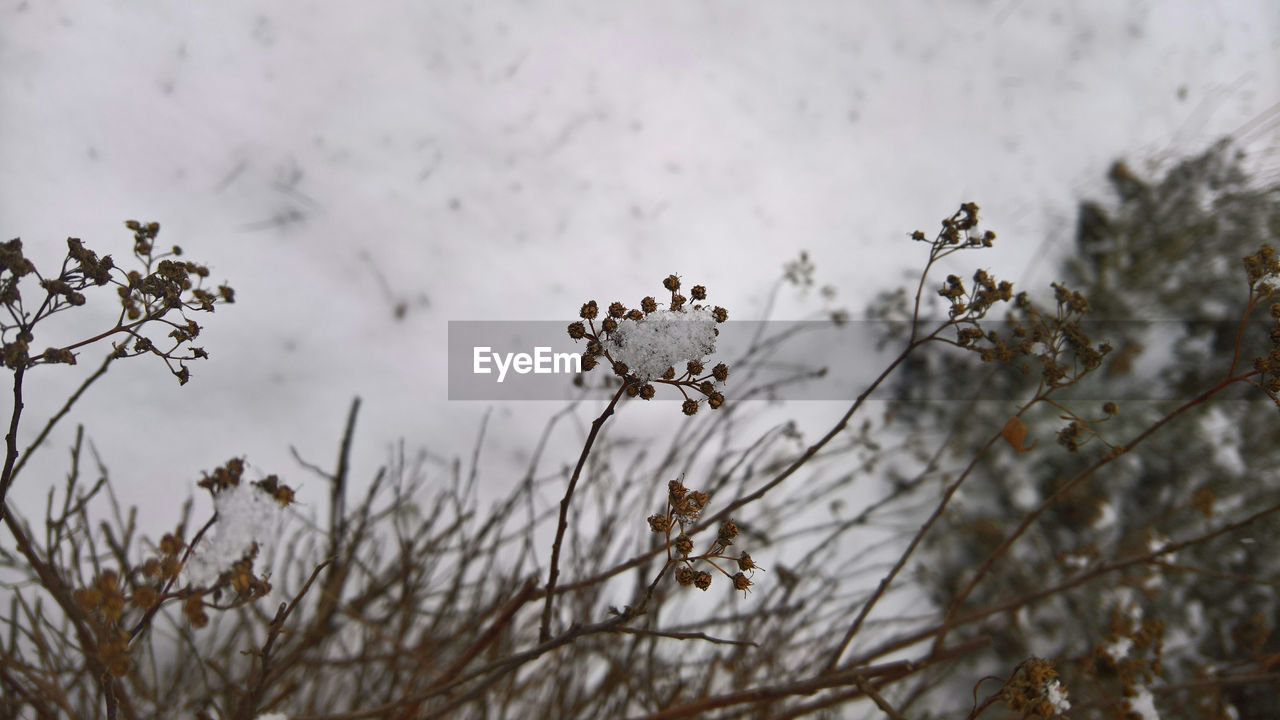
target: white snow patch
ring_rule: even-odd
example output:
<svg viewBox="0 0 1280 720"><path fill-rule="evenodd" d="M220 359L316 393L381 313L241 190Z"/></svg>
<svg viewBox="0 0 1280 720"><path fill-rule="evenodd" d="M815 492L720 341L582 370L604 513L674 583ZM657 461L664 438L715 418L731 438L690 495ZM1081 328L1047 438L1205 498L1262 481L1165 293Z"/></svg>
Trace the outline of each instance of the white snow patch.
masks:
<svg viewBox="0 0 1280 720"><path fill-rule="evenodd" d="M1201 424L1205 435L1212 439L1214 450L1214 461L1236 476L1245 474L1246 466L1240 452L1238 433L1234 431L1235 423L1221 408L1214 407L1204 418Z"/></svg>
<svg viewBox="0 0 1280 720"><path fill-rule="evenodd" d="M1039 505L1041 501L1041 496L1037 489L1030 483L1022 483L1014 491L1011 499L1016 508L1026 511Z"/></svg>
<svg viewBox="0 0 1280 720"><path fill-rule="evenodd" d="M265 551L278 535L284 512L283 506L270 495L247 481L221 491L213 499L218 518L211 530L212 538L208 534L200 540L184 567L187 580L195 586L207 586L215 583L219 575L227 570L257 543L261 551Z"/></svg>
<svg viewBox="0 0 1280 720"><path fill-rule="evenodd" d="M1071 705L1067 698L1067 691L1061 685L1060 680L1054 679L1047 683L1044 688L1044 698L1049 701L1055 713L1062 713L1070 709Z"/></svg>
<svg viewBox="0 0 1280 720"><path fill-rule="evenodd" d="M1138 687L1136 697L1126 699L1131 712L1138 714L1144 720L1160 720L1160 716L1154 705L1154 698L1148 688L1144 687Z"/></svg>
<svg viewBox="0 0 1280 720"><path fill-rule="evenodd" d="M1082 570L1089 566L1091 558L1085 555L1070 554L1064 557L1062 562L1064 567L1069 571L1069 574Z"/></svg>
<svg viewBox="0 0 1280 720"><path fill-rule="evenodd" d="M1170 539L1158 531L1152 529L1147 542L1147 549L1149 553L1154 553L1171 543ZM1169 562L1175 562L1176 552L1169 552L1159 556L1159 559Z"/></svg>
<svg viewBox="0 0 1280 720"><path fill-rule="evenodd" d="M686 311L658 310L637 321L626 319L619 321L618 326L604 344L615 361L625 363L633 374L644 381L659 377L669 368L675 368L677 375L683 373L687 362L691 360L701 360L715 350L716 324L709 309L696 308Z"/></svg>
<svg viewBox="0 0 1280 720"><path fill-rule="evenodd" d="M1117 513L1113 505L1107 502L1104 502L1099 505L1099 515L1090 526L1094 529L1099 530L1107 529L1114 525L1117 519Z"/></svg>
<svg viewBox="0 0 1280 720"><path fill-rule="evenodd" d="M1131 638L1122 636L1110 643L1105 644L1101 649L1114 661L1118 661L1127 657L1134 644Z"/></svg>

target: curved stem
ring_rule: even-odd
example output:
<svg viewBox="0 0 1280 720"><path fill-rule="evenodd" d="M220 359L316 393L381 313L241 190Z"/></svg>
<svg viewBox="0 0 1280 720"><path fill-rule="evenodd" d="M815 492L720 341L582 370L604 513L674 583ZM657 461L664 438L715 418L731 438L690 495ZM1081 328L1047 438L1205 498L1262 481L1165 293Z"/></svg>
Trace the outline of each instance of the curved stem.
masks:
<svg viewBox="0 0 1280 720"><path fill-rule="evenodd" d="M7 515L7 507L4 501L15 475L15 465L19 454L17 446L17 433L21 415L24 406L22 395L23 379L27 365L20 363L14 370L13 390L14 402L8 431L5 437L5 457L3 470L0 474L0 515Z"/></svg>
<svg viewBox="0 0 1280 720"><path fill-rule="evenodd" d="M1255 298L1252 286L1249 299L1237 329L1234 349L1231 363L1227 373L1227 377L1234 375L1239 359L1240 352L1242 345L1244 332L1248 319L1260 298Z"/></svg>
<svg viewBox="0 0 1280 720"><path fill-rule="evenodd" d="M95 372L83 382L69 398L60 410L51 417L44 427L23 453L12 470L12 476L15 477L22 469L31 455L44 441L57 423L70 411L73 406L90 386L105 373L111 362L116 358L110 353ZM1 501L4 493L0 493Z"/></svg>
<svg viewBox="0 0 1280 720"><path fill-rule="evenodd" d="M552 554L540 629L540 642L545 643L551 638L550 626L555 595L555 588L559 573L558 566L563 537L567 528L567 515L575 488L593 444L602 426L613 413L616 406L629 384L624 381L621 385L604 411L593 423L563 498L560 504L557 532L552 547Z"/></svg>
<svg viewBox="0 0 1280 720"><path fill-rule="evenodd" d="M826 665L825 672L834 672L837 668L840 659L849 644L859 631L870 612L887 591L890 585L905 566L922 540L945 511L951 499L993 445L1002 437L1002 433L996 433L974 454L969 464L957 479L947 487L940 502L929 517L912 538L908 546L891 569L881 580L873 594L863 605L855 619L848 629ZM1021 408L1014 416L1021 416L1035 401L1034 399Z"/></svg>

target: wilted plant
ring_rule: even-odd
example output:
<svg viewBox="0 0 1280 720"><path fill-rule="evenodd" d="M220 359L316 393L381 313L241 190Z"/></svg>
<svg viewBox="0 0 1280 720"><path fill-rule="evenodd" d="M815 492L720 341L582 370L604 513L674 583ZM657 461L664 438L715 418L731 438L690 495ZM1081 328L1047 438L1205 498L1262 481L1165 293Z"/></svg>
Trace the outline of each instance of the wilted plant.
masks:
<svg viewBox="0 0 1280 720"><path fill-rule="evenodd" d="M595 300L584 303L579 313L586 326L580 320L567 326L570 338L589 342L582 356L582 371L589 372L604 358L621 382L605 410L593 423L560 505L560 515L552 551L540 636L543 641L550 639L553 608L562 542L568 523L568 514L575 488L598 433L623 395L652 401L656 393L654 383L674 387L683 396L682 413L692 416L698 411L699 401L689 397L689 390L703 395L712 409L719 409L724 403L724 395L714 388L728 378L728 367L720 362L707 374L702 362L706 355L714 352L718 324L727 321L727 310L718 306L709 309L700 304L688 305L690 299L679 293L682 281L673 273L663 281L663 287L671 293L667 309L661 309L652 295L641 300L640 309L627 309L620 301L611 303L604 318L599 318L599 308ZM699 303L706 299L706 287L698 285L689 290L692 300ZM684 364L684 372L677 376L676 364ZM643 604L631 610L637 614L643 612Z"/></svg>
<svg viewBox="0 0 1280 720"><path fill-rule="evenodd" d="M12 371L14 400L0 481L0 513L26 569L58 605L58 613L50 614L39 604L25 607L24 641L18 643L20 617L15 611L8 619L12 639L0 665L5 688L43 717L55 706L70 707L69 688L47 686L40 676L65 673L83 662L96 684L107 716L137 716L128 694L116 680L129 677L136 667L131 652L165 604L180 604L189 622L197 628L209 624L206 609L230 610L266 595L270 585L252 570L258 546L235 549L235 557L218 559L214 576L199 582L179 582L196 546L218 517L210 518L188 545L183 539L185 520L136 565L130 555L133 533L133 516L120 537L103 525L111 552L107 558L94 551L81 558L81 544L92 539L86 508L106 480L77 495L82 434L78 434L61 513L54 513L52 489L43 548L32 530L7 502L8 492L31 455L84 391L105 373L111 361L142 355L158 356L182 385L189 381L188 362L209 357L205 349L189 345L202 331L190 314L213 311L216 304L233 302L235 292L224 283L211 292L204 287L210 272L206 265L177 259L184 254L178 245L162 250L156 247L159 224L128 221L125 225L134 232L133 254L139 269L123 270L108 255L100 257L76 238L67 238L67 253L57 274L43 273L24 254L20 238L0 244L0 302L5 308L0 323L3 364ZM87 378L60 412L52 417L25 451L20 453L16 439L22 418L24 379L38 365L77 363L78 350L109 340L113 348L96 372ZM114 325L83 339L34 352L39 326L53 315L85 304L92 288L115 285L120 311ZM237 458L200 483L216 495L238 487L244 464ZM273 476L254 484L283 505L292 499L292 491ZM78 652L67 656L68 648L50 644L41 627L60 628ZM26 645L43 659L37 666L23 660ZM92 575L84 575L86 561Z"/></svg>
<svg viewBox="0 0 1280 720"><path fill-rule="evenodd" d="M1111 369L1123 352L1093 338L1086 294L1057 283L1046 307L984 269L931 282L928 273L956 253L990 247L996 234L979 227L978 206L965 202L933 236L911 235L929 249L915 292L897 294L880 312L903 320L898 353L826 432L808 441L793 421L755 432L743 401L774 388L750 384L752 355L735 360L732 403L723 397L730 365L707 361L728 311L705 303L706 289L666 277L667 303L644 297L638 308L587 302L567 332L585 343L583 371L605 364L611 371L608 404L589 426L574 467L540 468L548 434L574 407L555 415L520 480L494 505L482 508L476 465L399 450L353 501L349 454L359 403L352 404L333 471L301 461L329 486L328 519L292 531L274 557L238 521L260 526L294 500L293 491L274 475L253 482L241 457L207 473L197 485L212 494L216 515L192 534L188 513L155 544L138 539L133 516L95 524L96 504L115 500L105 475L87 491L80 486L81 435L60 507L51 502L43 544L6 501L4 518L18 552L0 546L0 569L16 577L0 652L0 717L185 717L250 720L265 712L312 719L486 717L842 717L859 708L898 720L954 711L955 717L1082 717L1145 712L1178 651L1163 620L1141 608L1167 574L1213 571L1178 565L1185 554L1257 523L1280 505L1228 508L1211 492L1187 501L1206 523L1112 547L1066 543L1079 535L1034 533L1056 519L1087 515L1091 483L1141 453L1152 438L1233 387L1275 396L1280 366L1280 310L1271 309L1270 346L1259 355L1242 339L1255 332L1248 316L1275 299L1280 267L1267 246L1245 260L1248 293L1229 371L1134 428L1116 400L1083 402L1075 393ZM14 324L4 324L4 357L20 400L22 374L36 364L66 362L91 341L117 337L109 357L158 354L183 382L199 328L186 317L233 297L200 289L208 270L154 253L156 226L131 223L141 270L130 276L72 242L64 268L24 307L17 282L35 272L16 241L3 246L0 291ZM1021 382L982 413L970 406L940 434L877 432L866 403L898 370L918 378L929 346ZM1095 580L1114 581L1107 627L1078 633L1088 652L1031 652L1025 642L1063 635L1028 624L1046 607L1065 608ZM115 282L122 312L115 326L87 340L34 354L35 324L51 313L88 301L85 289ZM600 431L625 397L652 400L663 390L681 401L682 426L668 448ZM1275 682L1272 619L1262 612L1229 631L1254 664L1200 668L1204 687ZM992 469L1032 477L1048 457L1065 469L1037 486L1044 491L991 523L974 516L972 500ZM4 489L61 413L24 454L9 434ZM813 263L805 254L780 283L812 285ZM902 612L904 591L931 600L927 613ZM719 573L734 590L705 596L680 587L707 588ZM1045 415L1057 424L1058 444L1039 442ZM756 562L742 547L767 560L769 582L754 583ZM949 544L973 551L956 567L946 565ZM173 348L160 349L152 328L168 329ZM980 394L983 384L966 380L953 387ZM271 612L262 608L266 596L283 598ZM1033 571L1032 586L1012 580Z"/></svg>
<svg viewBox="0 0 1280 720"><path fill-rule="evenodd" d="M668 486L668 498L666 512L649 516L648 521L651 531L664 534L667 550L667 562L662 571L673 565L677 568L674 574L679 585L693 585L705 591L713 581L710 572L695 569L697 561L704 562L731 580L735 589L746 592L752 584L748 573L759 569L745 550L736 558L726 554L740 533L734 520L725 520L721 525L716 538L707 550L701 554L694 554L694 542L686 532L700 517L710 498L705 492L691 491L678 480L672 480ZM731 574L715 560L739 571ZM672 533L679 531L673 541Z"/></svg>

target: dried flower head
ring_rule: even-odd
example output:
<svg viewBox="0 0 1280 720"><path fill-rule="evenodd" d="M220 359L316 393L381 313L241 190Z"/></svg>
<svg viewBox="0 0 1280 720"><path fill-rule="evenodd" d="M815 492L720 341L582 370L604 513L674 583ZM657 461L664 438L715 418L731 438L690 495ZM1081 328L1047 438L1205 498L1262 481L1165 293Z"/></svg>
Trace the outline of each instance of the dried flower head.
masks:
<svg viewBox="0 0 1280 720"><path fill-rule="evenodd" d="M691 539L688 535L682 533L675 538L672 546L681 556L688 556L693 550L693 543Z"/></svg>
<svg viewBox="0 0 1280 720"><path fill-rule="evenodd" d="M661 514L655 514L648 517L648 522L653 532L666 532L672 528L671 520L667 515Z"/></svg>
<svg viewBox="0 0 1280 720"><path fill-rule="evenodd" d="M734 539L739 533L737 525L733 520L726 520L721 526L718 535L717 541L719 545L726 547L733 544Z"/></svg>
<svg viewBox="0 0 1280 720"><path fill-rule="evenodd" d="M709 377L705 376L704 358L714 352L719 329L715 326L727 320L727 311L720 307L709 309L701 305L689 306L686 298L678 292L680 285L679 276L671 275L662 282L671 295L667 308L661 310L653 297L642 298L639 309L629 309L621 302L610 303L604 318L597 324L600 313L595 301L585 302L580 311L581 320L568 325L569 338L588 341L581 366L585 373L598 365L587 358L603 358L624 383L636 386L627 390L627 396L651 399L656 396L656 383L670 384L682 394L682 413L694 415L703 397L714 408L723 407L724 397L714 386L727 380L728 366L719 362ZM706 287L698 285L690 292L697 301L707 297ZM675 367L687 368L682 376L676 377Z"/></svg>
<svg viewBox="0 0 1280 720"><path fill-rule="evenodd" d="M688 489L684 486L680 480L673 480L669 482L668 487L670 502L674 504L683 500L688 493Z"/></svg>
<svg viewBox="0 0 1280 720"><path fill-rule="evenodd" d="M187 345L199 334L200 327L187 313L213 311L216 302L231 303L232 289L224 285L217 295L205 289L202 283L210 275L208 268L198 263L168 259L182 253L176 246L170 251L156 250L153 240L159 231L159 224L130 221L125 223L135 234L134 254L141 268L127 271L117 267L110 256L99 256L76 238L66 238L67 254L58 272L43 274L24 256L21 239L0 244L0 305L6 309L6 320L0 321L0 362L14 370L40 364L76 364L76 349L98 340L115 337L111 358L121 358L145 354L159 357L181 384L191 377L186 362L209 357L204 349ZM32 329L50 315L87 303L86 289L114 283L124 316L109 328L84 342L32 351ZM40 297L23 299L22 278L34 274Z"/></svg>
<svg viewBox="0 0 1280 720"><path fill-rule="evenodd" d="M710 501L709 493L688 489L680 480L669 481L667 511L649 516L647 521L652 532L666 533L668 562L677 564L676 581L685 586L692 584L704 590L710 586L712 577L710 572L695 569L697 563L702 562L729 578L736 589L744 591L752 585L746 574L758 568L744 550L736 558L725 554L727 548L734 543L740 532L736 521L726 520L721 523L715 543L703 554L695 554L694 540L688 533L688 528L697 521ZM736 565L738 572L733 575L727 569Z"/></svg>
<svg viewBox="0 0 1280 720"><path fill-rule="evenodd" d="M1061 682L1052 662L1039 658L1032 658L1024 661L1012 680L1001 690L1005 701L1014 711L1039 720L1046 720L1061 714L1071 707L1065 686Z"/></svg>

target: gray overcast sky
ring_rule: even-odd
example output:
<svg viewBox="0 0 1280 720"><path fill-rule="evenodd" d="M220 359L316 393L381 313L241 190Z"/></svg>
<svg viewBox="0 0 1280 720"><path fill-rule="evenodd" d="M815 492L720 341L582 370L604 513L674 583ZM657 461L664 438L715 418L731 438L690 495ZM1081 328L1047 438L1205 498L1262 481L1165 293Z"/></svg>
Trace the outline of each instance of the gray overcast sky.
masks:
<svg viewBox="0 0 1280 720"><path fill-rule="evenodd" d="M752 317L783 263L807 248L844 305L858 313L877 290L902 282L921 255L904 234L935 226L963 200L976 200L1001 239L998 252L964 261L1039 288L1053 278L1053 252L1069 240L1074 200L1097 191L1106 165L1120 153L1142 160L1190 152L1270 111L1280 102L1280 7L1273 0L1209 3L1098 0L1091 2L486 2L274 3L4 2L0 7L0 230L48 260L62 252L67 234L122 260L129 251L126 217L162 222L161 240L180 244L238 290L238 303L209 317L204 342L211 355L180 390L159 364L141 359L120 365L86 398L79 414L129 501L184 498L200 471L241 453L262 469L303 480L287 448L328 465L350 397L364 396L357 470L368 476L396 437L445 455L466 452L487 405L445 400L445 328L448 320L571 320L585 299L637 301L671 271L703 284L738 317ZM527 445L555 404L498 404L489 442L514 454ZM28 388L27 437L64 397L75 373L41 367ZM39 467L60 477L72 424L52 440ZM39 512L47 484L31 471L16 496L29 513ZM811 300L782 305L782 316L798 317ZM1276 148L1275 122L1254 143ZM106 350L89 350L81 370Z"/></svg>

